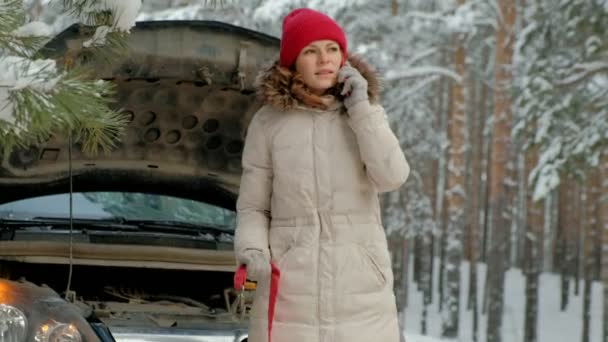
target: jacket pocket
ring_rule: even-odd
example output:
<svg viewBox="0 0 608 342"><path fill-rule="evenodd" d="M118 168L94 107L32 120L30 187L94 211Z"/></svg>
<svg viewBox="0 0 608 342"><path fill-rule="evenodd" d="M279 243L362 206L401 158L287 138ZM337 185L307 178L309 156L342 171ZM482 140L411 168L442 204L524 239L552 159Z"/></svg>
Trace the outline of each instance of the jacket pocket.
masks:
<svg viewBox="0 0 608 342"><path fill-rule="evenodd" d="M311 284L311 277L314 273L313 256L313 249L302 245L301 237L307 226L296 227L292 226L272 226L270 230L270 236L269 238L272 260L279 269L281 273L279 282L280 294L277 300L278 306L286 296L291 295L312 295L314 288Z"/></svg>
<svg viewBox="0 0 608 342"><path fill-rule="evenodd" d="M385 287L387 283L387 278L382 266L378 261L373 252L368 249L368 247L360 244L351 243L340 245L335 249L334 253L336 257L335 279L336 287L346 294L368 294L382 291Z"/></svg>
<svg viewBox="0 0 608 342"><path fill-rule="evenodd" d="M386 284L387 278L382 267L376 258L376 257L368 248L363 246L359 246L359 248L366 259L369 263L370 270L375 276L377 280L379 285L379 289L383 288Z"/></svg>
<svg viewBox="0 0 608 342"><path fill-rule="evenodd" d="M282 263L296 247L301 227L289 226L271 226L269 233L269 241L272 261L279 267Z"/></svg>

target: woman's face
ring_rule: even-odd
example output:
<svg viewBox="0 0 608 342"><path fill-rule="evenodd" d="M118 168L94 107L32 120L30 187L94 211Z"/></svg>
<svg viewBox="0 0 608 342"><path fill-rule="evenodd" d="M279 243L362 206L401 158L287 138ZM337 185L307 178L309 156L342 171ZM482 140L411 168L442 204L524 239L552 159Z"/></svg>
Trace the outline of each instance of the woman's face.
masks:
<svg viewBox="0 0 608 342"><path fill-rule="evenodd" d="M327 90L335 85L337 81L337 75L342 63L342 53L340 47L335 41L329 40L318 40L312 42L301 50L295 62L295 68L298 73L302 75L303 81L312 92L317 95L323 95Z"/></svg>

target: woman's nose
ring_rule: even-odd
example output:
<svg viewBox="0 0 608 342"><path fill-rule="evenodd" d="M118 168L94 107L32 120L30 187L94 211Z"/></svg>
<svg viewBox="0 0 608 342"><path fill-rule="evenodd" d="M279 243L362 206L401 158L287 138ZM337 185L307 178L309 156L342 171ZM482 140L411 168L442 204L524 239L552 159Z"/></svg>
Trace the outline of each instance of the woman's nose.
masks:
<svg viewBox="0 0 608 342"><path fill-rule="evenodd" d="M329 58L329 54L325 52L321 51L318 56L318 61L320 64L324 64L328 62Z"/></svg>

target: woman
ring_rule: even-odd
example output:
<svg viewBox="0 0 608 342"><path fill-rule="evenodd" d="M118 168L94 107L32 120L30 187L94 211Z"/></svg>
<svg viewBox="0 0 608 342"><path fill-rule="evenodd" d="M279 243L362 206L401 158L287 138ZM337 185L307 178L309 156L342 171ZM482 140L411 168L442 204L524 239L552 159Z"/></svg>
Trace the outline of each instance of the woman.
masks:
<svg viewBox="0 0 608 342"><path fill-rule="evenodd" d="M249 342L267 341L268 286L271 260L281 271L271 339L276 342L398 342L399 335L390 258L380 218L378 193L395 190L404 183L409 173L409 167L396 138L389 127L383 108L377 103L378 83L372 71L361 61L347 55L347 43L342 29L328 16L310 9L296 9L284 18L279 60L258 78L258 91L264 105L254 116L249 126L243 154L243 172L237 205L238 219L235 240L235 250L238 262L247 266L248 278L259 282L251 315Z"/></svg>

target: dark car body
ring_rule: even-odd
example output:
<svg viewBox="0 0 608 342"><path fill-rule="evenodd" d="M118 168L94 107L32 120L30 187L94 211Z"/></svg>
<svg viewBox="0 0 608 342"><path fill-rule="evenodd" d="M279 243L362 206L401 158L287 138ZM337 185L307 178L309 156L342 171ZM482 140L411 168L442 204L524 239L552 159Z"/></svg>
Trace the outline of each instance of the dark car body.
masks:
<svg viewBox="0 0 608 342"><path fill-rule="evenodd" d="M241 155L248 123L258 106L253 86L257 72L278 53L278 39L266 35L218 22L171 21L167 22L139 22L131 31L125 51L115 58L103 59L81 45L93 34L94 28L74 25L50 41L42 51L62 65L83 65L92 69L96 78L116 83L117 97L114 106L130 119L124 136L112 152L94 156L83 154L77 140L70 149L68 137L54 135L42 144L13 150L10 154L1 156L0 175L0 320L13 327L4 332L16 341L246 341L246 323L232 312L235 300L232 281L235 264L232 248L236 203L241 171Z"/></svg>

